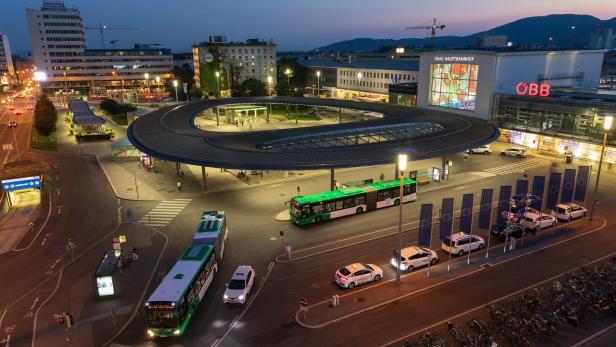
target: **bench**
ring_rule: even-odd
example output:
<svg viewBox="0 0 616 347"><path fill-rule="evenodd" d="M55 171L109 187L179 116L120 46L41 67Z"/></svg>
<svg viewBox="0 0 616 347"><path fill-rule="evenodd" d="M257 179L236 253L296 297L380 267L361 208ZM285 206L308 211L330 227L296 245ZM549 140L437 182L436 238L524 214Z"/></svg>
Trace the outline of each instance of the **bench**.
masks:
<svg viewBox="0 0 616 347"><path fill-rule="evenodd" d="M429 184L431 182L430 178L426 177L418 177L416 180L417 183L420 184Z"/></svg>

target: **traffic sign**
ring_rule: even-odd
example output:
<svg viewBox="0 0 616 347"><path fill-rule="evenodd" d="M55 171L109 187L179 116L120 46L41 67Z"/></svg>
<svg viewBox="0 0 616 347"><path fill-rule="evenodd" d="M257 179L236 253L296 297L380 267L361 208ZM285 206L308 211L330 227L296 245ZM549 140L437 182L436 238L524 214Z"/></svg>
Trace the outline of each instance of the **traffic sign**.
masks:
<svg viewBox="0 0 616 347"><path fill-rule="evenodd" d="M32 208L28 208L26 211L26 215L31 215L33 212Z"/></svg>
<svg viewBox="0 0 616 347"><path fill-rule="evenodd" d="M125 243L127 242L126 237L125 235L120 235L119 238L119 242L121 243Z"/></svg>

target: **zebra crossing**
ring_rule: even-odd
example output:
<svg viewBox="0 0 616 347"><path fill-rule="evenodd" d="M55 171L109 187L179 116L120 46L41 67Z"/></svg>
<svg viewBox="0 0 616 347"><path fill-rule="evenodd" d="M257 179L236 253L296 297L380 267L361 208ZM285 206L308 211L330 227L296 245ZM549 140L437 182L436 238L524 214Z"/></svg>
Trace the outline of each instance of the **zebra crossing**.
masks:
<svg viewBox="0 0 616 347"><path fill-rule="evenodd" d="M506 175L514 173L520 173L528 170L551 165L551 161L546 159L538 158L534 158L527 160L523 160L519 162L508 164L503 165L488 169L484 170L486 172L492 173L496 175Z"/></svg>
<svg viewBox="0 0 616 347"><path fill-rule="evenodd" d="M138 222L145 225L155 227L162 227L166 226L189 205L192 199L174 199L172 200L168 200L162 201L142 217Z"/></svg>

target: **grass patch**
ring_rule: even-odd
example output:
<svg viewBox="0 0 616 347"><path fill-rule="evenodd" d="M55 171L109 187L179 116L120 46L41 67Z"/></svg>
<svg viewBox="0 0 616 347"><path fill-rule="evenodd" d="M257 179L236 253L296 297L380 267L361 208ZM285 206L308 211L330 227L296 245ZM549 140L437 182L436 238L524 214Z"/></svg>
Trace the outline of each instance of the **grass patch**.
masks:
<svg viewBox="0 0 616 347"><path fill-rule="evenodd" d="M30 140L30 148L37 150L50 151L57 151L57 146L56 131L52 132L48 137L39 133L33 125Z"/></svg>
<svg viewBox="0 0 616 347"><path fill-rule="evenodd" d="M272 114L271 117L273 119L280 120L278 121L292 120L313 121L317 121L321 120L321 118L315 115L305 114Z"/></svg>

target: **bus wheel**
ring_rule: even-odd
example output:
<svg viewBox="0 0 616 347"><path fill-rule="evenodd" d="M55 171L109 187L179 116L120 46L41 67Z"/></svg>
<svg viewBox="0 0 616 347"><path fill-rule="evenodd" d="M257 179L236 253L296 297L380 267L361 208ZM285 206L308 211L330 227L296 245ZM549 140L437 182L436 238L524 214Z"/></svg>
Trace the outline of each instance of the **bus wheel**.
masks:
<svg viewBox="0 0 616 347"><path fill-rule="evenodd" d="M363 209L362 207L358 207L356 210L356 214L360 214L363 213Z"/></svg>
<svg viewBox="0 0 616 347"><path fill-rule="evenodd" d="M396 206L400 204L400 199L396 199L394 202L395 207Z"/></svg>
<svg viewBox="0 0 616 347"><path fill-rule="evenodd" d="M315 223L319 223L322 222L322 217L320 216L316 216L318 217L315 217L314 221Z"/></svg>

